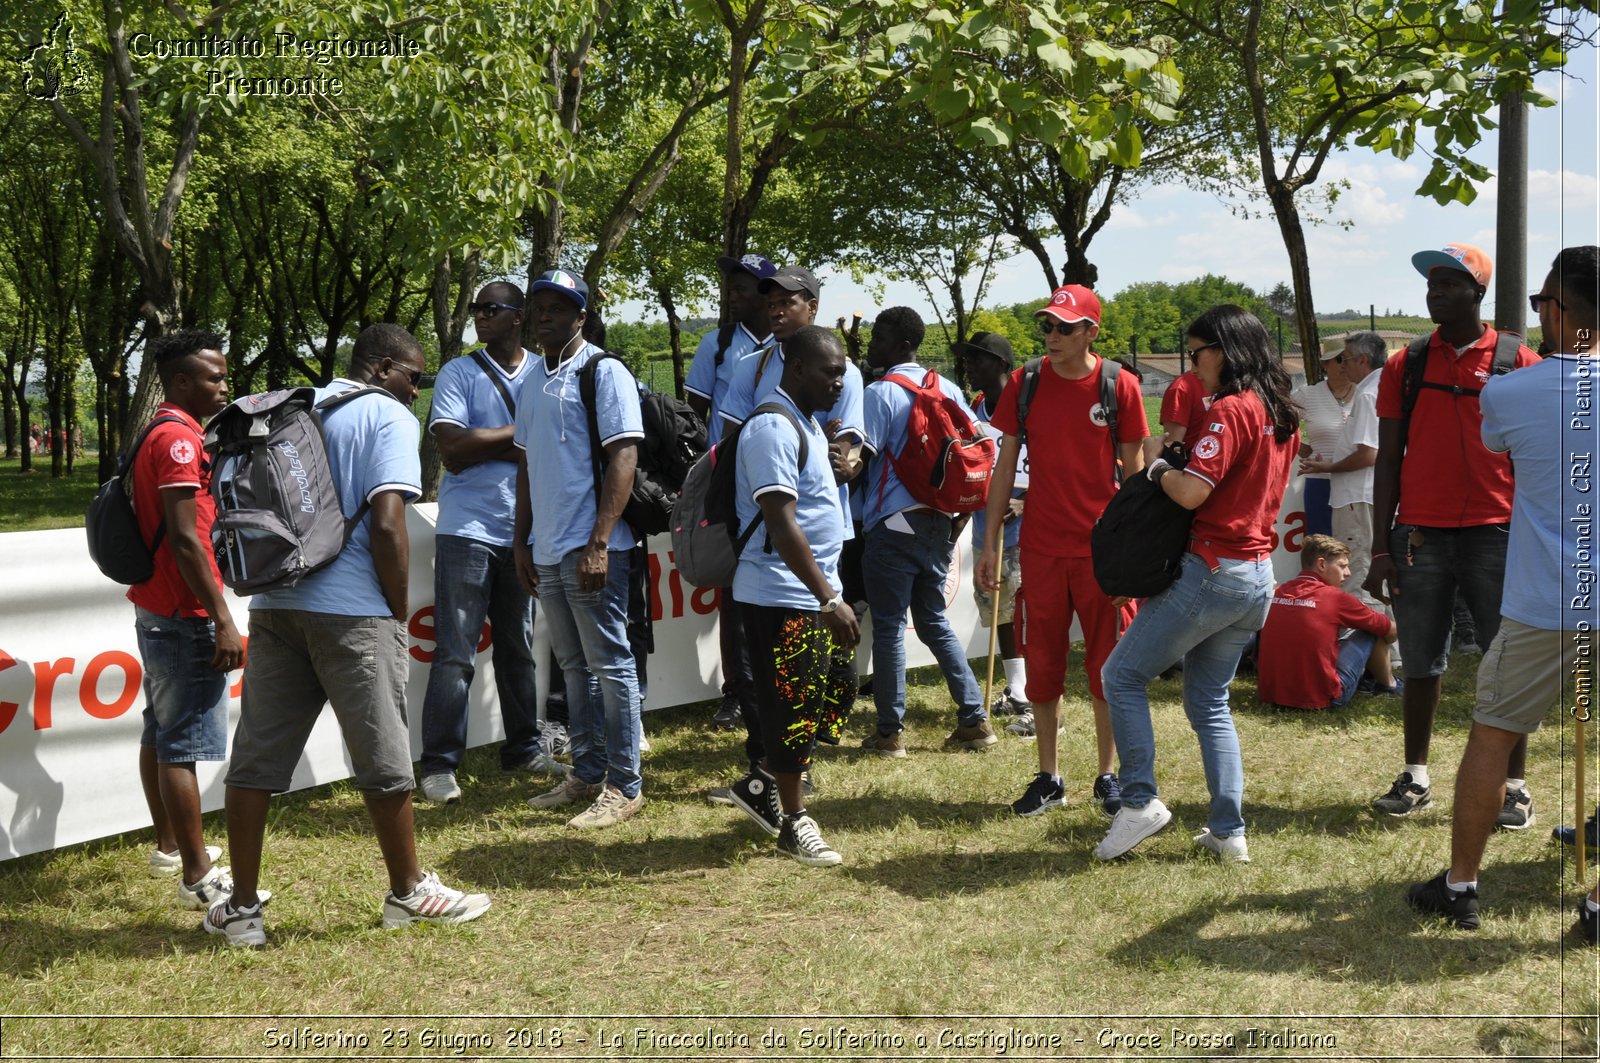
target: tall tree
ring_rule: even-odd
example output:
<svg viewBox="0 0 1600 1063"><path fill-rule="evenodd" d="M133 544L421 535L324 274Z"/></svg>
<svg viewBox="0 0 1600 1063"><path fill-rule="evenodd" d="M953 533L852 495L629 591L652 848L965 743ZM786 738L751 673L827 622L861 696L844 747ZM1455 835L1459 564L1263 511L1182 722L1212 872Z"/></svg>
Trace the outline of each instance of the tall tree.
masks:
<svg viewBox="0 0 1600 1063"><path fill-rule="evenodd" d="M1289 258L1301 348L1308 353L1321 349L1299 197L1320 179L1331 152L1354 144L1408 158L1422 133L1432 130L1431 165L1418 191L1442 202L1471 200L1489 171L1467 155L1493 123L1496 104L1515 90L1536 106L1551 102L1532 89L1535 74L1565 64L1564 28L1551 23L1557 15L1586 8L1585 0L1527 0L1497 5L1468 2L1345 3L1340 0L1249 0L1232 6L1207 0L1147 0L1146 10L1187 47L1193 43L1235 88L1234 99L1218 98L1222 111L1212 117L1256 163L1260 194L1269 203ZM1307 358L1307 376L1314 380L1320 367L1315 358Z"/></svg>

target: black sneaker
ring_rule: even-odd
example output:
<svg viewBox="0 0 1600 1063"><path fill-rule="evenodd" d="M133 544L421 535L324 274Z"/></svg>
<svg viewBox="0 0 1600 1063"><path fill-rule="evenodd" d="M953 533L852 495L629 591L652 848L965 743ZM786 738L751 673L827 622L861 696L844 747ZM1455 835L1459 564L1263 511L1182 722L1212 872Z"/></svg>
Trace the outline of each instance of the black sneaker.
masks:
<svg viewBox="0 0 1600 1063"><path fill-rule="evenodd" d="M1586 820L1584 829L1586 845L1590 847L1600 847L1600 813L1593 814ZM1575 845L1577 831L1573 826L1561 825L1552 829L1551 834L1552 838L1564 845Z"/></svg>
<svg viewBox="0 0 1600 1063"><path fill-rule="evenodd" d="M778 838L778 849L809 866L820 867L838 866L843 859L822 837L815 821L804 812L784 820Z"/></svg>
<svg viewBox="0 0 1600 1063"><path fill-rule="evenodd" d="M1534 825L1536 819L1530 794L1525 787L1514 791L1507 789L1502 809L1497 817L1495 827L1501 830L1522 830Z"/></svg>
<svg viewBox="0 0 1600 1063"><path fill-rule="evenodd" d="M779 837L782 819L777 796L775 778L763 772L751 772L733 784L729 791L730 801L770 836Z"/></svg>
<svg viewBox="0 0 1600 1063"><path fill-rule="evenodd" d="M1063 783L1044 771L1036 774L1022 797L1010 805L1011 809L1016 815L1024 817L1038 816L1054 808L1063 807L1065 803Z"/></svg>
<svg viewBox="0 0 1600 1063"><path fill-rule="evenodd" d="M1441 872L1437 877L1412 886L1408 892L1408 898L1412 907L1419 911L1440 916L1450 921L1458 928L1466 930L1477 930L1480 925L1478 892L1475 887L1458 891L1450 889L1445 883L1447 872Z"/></svg>
<svg viewBox="0 0 1600 1063"><path fill-rule="evenodd" d="M732 695L726 695L717 711L712 718L709 724L710 729L714 731L734 731L742 728L743 718L741 710L736 697Z"/></svg>
<svg viewBox="0 0 1600 1063"><path fill-rule="evenodd" d="M1120 783L1116 773L1103 773L1096 778L1093 785L1093 795L1106 816L1114 818L1122 806Z"/></svg>
<svg viewBox="0 0 1600 1063"><path fill-rule="evenodd" d="M1600 945L1600 914L1588 908L1587 899L1583 899L1578 902L1579 914L1578 920L1573 929L1584 942L1591 945Z"/></svg>
<svg viewBox="0 0 1600 1063"><path fill-rule="evenodd" d="M1431 803L1431 786L1422 786L1414 783L1409 772L1401 772L1389 791L1373 801L1372 806L1374 810L1398 817L1407 815L1416 810L1428 807Z"/></svg>

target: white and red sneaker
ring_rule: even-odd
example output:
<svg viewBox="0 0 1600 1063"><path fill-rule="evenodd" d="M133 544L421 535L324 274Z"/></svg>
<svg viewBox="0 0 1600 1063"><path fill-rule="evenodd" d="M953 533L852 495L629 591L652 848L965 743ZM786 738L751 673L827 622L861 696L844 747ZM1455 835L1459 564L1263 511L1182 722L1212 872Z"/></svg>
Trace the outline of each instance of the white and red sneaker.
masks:
<svg viewBox="0 0 1600 1063"><path fill-rule="evenodd" d="M491 907L490 898L484 894L467 894L443 885L434 872L426 872L408 895L398 897L391 891L386 895L383 912L383 928L394 929L420 923L453 924L475 920Z"/></svg>

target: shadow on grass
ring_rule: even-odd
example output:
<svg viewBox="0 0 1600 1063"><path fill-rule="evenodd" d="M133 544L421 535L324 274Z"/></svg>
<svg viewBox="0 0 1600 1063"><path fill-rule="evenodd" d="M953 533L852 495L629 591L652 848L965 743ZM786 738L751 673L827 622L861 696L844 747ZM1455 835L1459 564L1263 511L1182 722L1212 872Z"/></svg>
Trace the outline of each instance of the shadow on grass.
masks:
<svg viewBox="0 0 1600 1063"><path fill-rule="evenodd" d="M1491 913L1478 932L1455 931L1438 919L1412 911L1405 900L1408 881L1385 880L1357 890L1304 889L1286 893L1258 891L1237 894L1221 901L1209 900L1161 921L1109 950L1107 957L1132 969L1167 972L1213 968L1247 973L1297 975L1320 971L1344 981L1355 979L1375 984L1425 984L1480 975L1524 962L1531 956L1559 957L1560 941L1530 941L1526 930L1508 926L1497 933ZM1457 953L1466 945L1471 950L1467 965L1442 964L1437 945ZM1390 947L1373 948L1374 935L1382 935Z"/></svg>
<svg viewBox="0 0 1600 1063"><path fill-rule="evenodd" d="M957 895L1001 894L1016 886L1045 879L1064 880L1086 872L1092 862L1091 851L1103 832L1093 823L1044 838L1038 847L1023 850L923 852L880 860L867 866L848 864L844 870L849 877L919 900L935 900Z"/></svg>
<svg viewBox="0 0 1600 1063"><path fill-rule="evenodd" d="M625 880L644 880L723 868L743 857L756 837L761 848L770 847L770 838L744 826L742 819L691 837L662 836L651 833L641 837L631 825L600 833L561 828L560 811L538 813L538 826L562 829L560 834L525 829L481 844L460 846L442 861L445 867L469 881L487 881L489 876L517 889L564 891L592 886L609 886ZM625 839L617 837L618 830L634 832ZM644 820L633 821L641 826L649 826Z"/></svg>
<svg viewBox="0 0 1600 1063"><path fill-rule="evenodd" d="M154 959L171 952L174 939L190 933L170 928L164 923L136 917L92 926L83 925L82 918L68 911L59 922L31 914L25 919L0 918L0 941L7 943L0 951L0 973L22 979L48 978L51 969L60 961L81 956L93 956L123 959ZM193 935L199 937L199 913L194 913Z"/></svg>

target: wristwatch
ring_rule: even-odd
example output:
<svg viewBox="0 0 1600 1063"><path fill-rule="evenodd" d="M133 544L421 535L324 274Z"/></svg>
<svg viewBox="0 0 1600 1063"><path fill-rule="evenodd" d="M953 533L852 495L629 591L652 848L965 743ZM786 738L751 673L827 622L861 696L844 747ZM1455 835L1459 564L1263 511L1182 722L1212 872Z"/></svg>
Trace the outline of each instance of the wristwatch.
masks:
<svg viewBox="0 0 1600 1063"><path fill-rule="evenodd" d="M820 608L820 612L826 614L835 612L844 602L842 594L836 594L833 598L821 604Z"/></svg>

